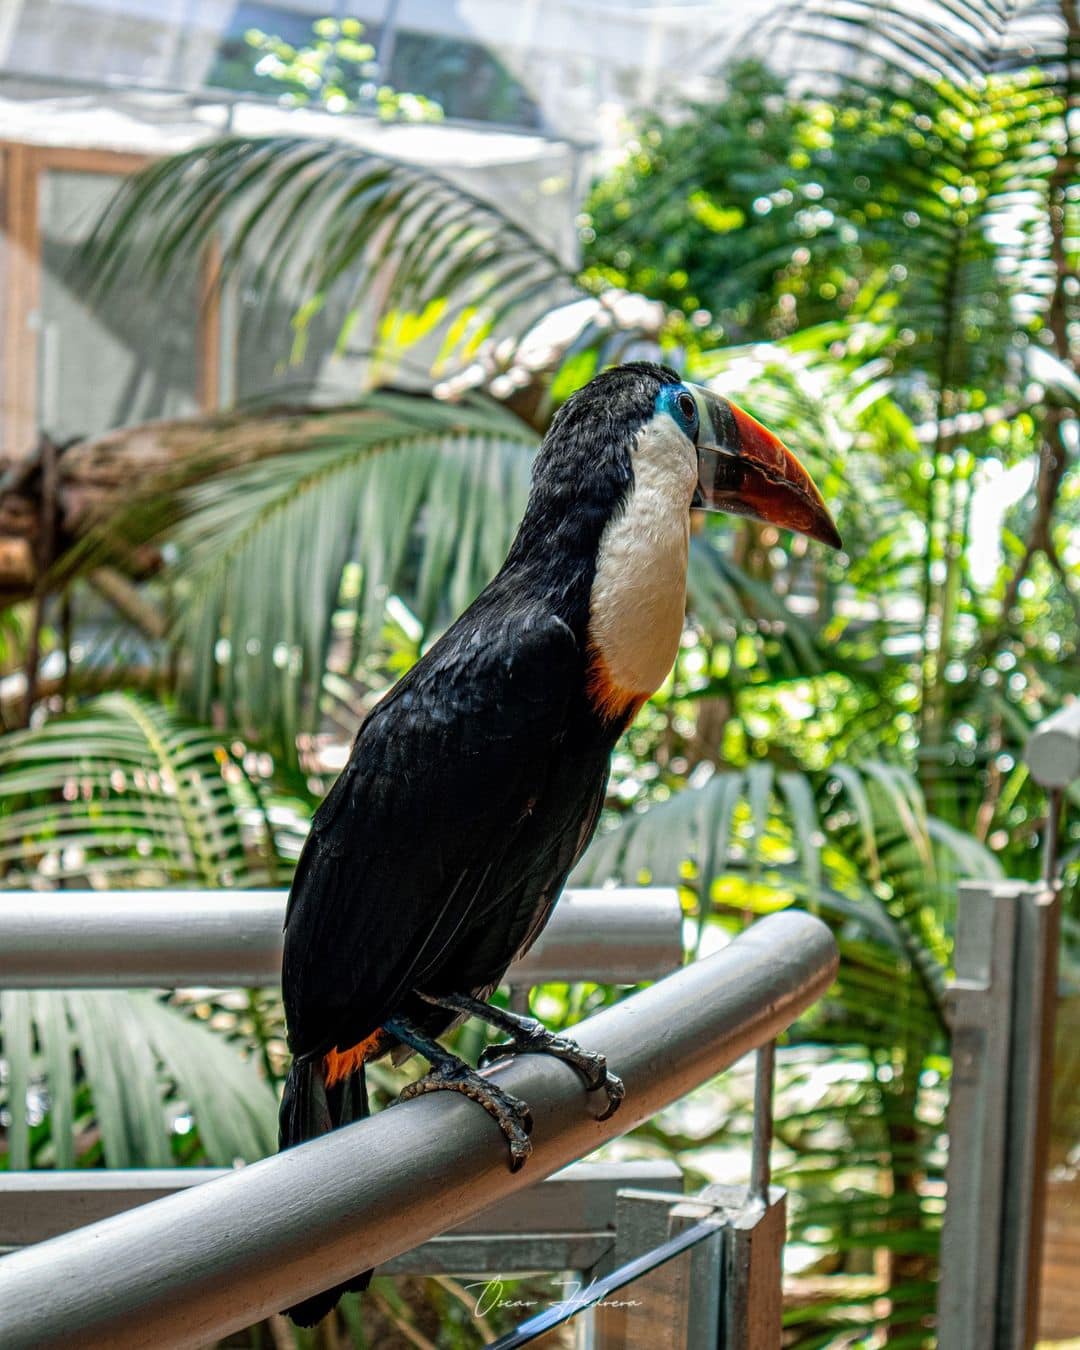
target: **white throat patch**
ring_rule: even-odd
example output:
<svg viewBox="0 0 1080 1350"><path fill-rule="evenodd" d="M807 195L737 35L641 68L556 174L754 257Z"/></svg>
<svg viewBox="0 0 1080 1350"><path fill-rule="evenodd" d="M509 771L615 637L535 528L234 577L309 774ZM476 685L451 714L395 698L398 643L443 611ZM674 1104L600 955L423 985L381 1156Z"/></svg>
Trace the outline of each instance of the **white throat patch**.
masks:
<svg viewBox="0 0 1080 1350"><path fill-rule="evenodd" d="M697 480L697 458L695 448L669 417L659 416L642 429L631 455L635 481L621 512L608 523L602 535L590 601L589 639L614 703L616 695L648 697L660 687L674 662L683 628L690 526L690 505Z"/></svg>

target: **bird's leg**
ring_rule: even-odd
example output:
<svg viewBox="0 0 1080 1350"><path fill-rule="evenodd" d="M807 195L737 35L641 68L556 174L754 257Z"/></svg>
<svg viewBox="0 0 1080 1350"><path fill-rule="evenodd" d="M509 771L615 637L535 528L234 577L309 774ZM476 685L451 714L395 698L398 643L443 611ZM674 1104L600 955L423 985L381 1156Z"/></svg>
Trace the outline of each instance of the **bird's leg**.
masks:
<svg viewBox="0 0 1080 1350"><path fill-rule="evenodd" d="M608 1070L605 1057L597 1052L585 1050L570 1039L551 1032L536 1019L512 1012L464 995L435 995L416 991L425 1001L481 1019L509 1036L510 1041L488 1045L478 1060L481 1068L499 1059L518 1053L542 1053L551 1055L571 1065L583 1078L588 1090L604 1090L609 1104L599 1119L607 1119L617 1110L626 1093L622 1080Z"/></svg>
<svg viewBox="0 0 1080 1350"><path fill-rule="evenodd" d="M511 1171L518 1171L531 1154L532 1148L529 1137L532 1127L532 1115L526 1103L503 1090L421 1031L407 1019L395 1017L384 1024L386 1030L397 1039L422 1055L432 1067L427 1075L403 1089L397 1100L405 1101L433 1091L455 1091L477 1102L498 1124L508 1142L511 1158Z"/></svg>

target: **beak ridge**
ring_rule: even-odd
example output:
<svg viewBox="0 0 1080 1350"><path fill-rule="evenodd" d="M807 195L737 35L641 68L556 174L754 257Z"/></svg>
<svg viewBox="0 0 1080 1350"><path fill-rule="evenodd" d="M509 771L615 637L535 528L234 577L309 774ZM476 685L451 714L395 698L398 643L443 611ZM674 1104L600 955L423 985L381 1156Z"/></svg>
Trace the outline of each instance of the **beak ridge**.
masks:
<svg viewBox="0 0 1080 1350"><path fill-rule="evenodd" d="M840 535L815 483L795 455L772 433L743 409L711 392L696 386L693 390L698 405L700 426L698 448L699 478L693 505L746 516L800 533L838 550L842 545Z"/></svg>

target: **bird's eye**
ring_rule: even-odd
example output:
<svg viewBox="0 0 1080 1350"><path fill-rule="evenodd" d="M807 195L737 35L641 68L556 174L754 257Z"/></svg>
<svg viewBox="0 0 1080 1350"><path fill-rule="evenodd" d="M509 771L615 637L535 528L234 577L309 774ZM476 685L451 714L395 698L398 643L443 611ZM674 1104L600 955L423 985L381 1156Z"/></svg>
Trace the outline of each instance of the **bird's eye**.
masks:
<svg viewBox="0 0 1080 1350"><path fill-rule="evenodd" d="M695 420L697 411L695 401L689 393L683 392L678 396L677 405L681 414L688 424L692 424Z"/></svg>

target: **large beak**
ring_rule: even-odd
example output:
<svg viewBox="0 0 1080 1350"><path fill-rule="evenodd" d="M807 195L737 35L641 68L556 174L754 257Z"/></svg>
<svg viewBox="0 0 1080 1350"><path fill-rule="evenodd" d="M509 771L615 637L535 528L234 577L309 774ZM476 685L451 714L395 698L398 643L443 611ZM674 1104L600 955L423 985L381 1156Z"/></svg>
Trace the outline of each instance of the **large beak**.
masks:
<svg viewBox="0 0 1080 1350"><path fill-rule="evenodd" d="M738 406L702 387L690 385L699 409L698 457L699 481L693 504L708 509L751 517L805 535L839 550L842 540L817 487L795 455L774 435Z"/></svg>

